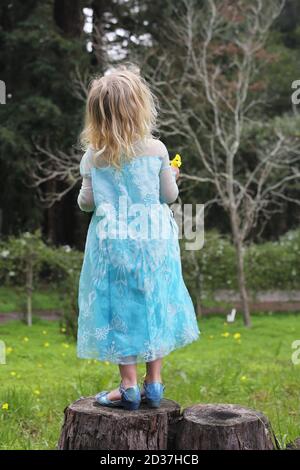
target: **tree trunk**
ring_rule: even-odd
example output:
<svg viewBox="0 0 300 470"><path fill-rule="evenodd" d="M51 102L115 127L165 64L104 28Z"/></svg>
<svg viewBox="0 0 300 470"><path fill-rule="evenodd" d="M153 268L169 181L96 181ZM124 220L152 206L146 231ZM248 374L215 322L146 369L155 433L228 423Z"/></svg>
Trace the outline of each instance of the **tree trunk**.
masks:
<svg viewBox="0 0 300 470"><path fill-rule="evenodd" d="M195 294L196 300L196 317L201 319L202 315L202 292L201 275L199 266L197 258L195 254L195 251L192 251L191 254L192 264L194 268L193 273L195 279L196 291L196 296Z"/></svg>
<svg viewBox="0 0 300 470"><path fill-rule="evenodd" d="M199 319L203 316L201 300L199 295L197 295L196 304L196 317Z"/></svg>
<svg viewBox="0 0 300 470"><path fill-rule="evenodd" d="M73 37L78 37L82 34L83 30L83 26L84 20L81 5L81 0L54 0L54 18L56 23L62 30L66 36Z"/></svg>
<svg viewBox="0 0 300 470"><path fill-rule="evenodd" d="M251 328L251 321L249 305L248 295L246 287L246 283L244 265L244 256L242 243L238 240L235 244L237 263L238 278L239 288L241 299L243 311L244 325Z"/></svg>
<svg viewBox="0 0 300 470"><path fill-rule="evenodd" d="M56 245L56 206L54 203L54 205L46 210L47 224L47 237L48 241ZM52 193L56 192L56 181L52 180L46 182L46 192L48 193Z"/></svg>
<svg viewBox="0 0 300 470"><path fill-rule="evenodd" d="M250 327L251 325L251 320L250 313L248 296L246 286L246 282L244 266L244 260L243 245L239 231L238 224L238 215L235 210L236 209L231 209L230 214L232 232L233 236L233 240L236 253L237 270L239 290L242 304L243 316L245 326Z"/></svg>
<svg viewBox="0 0 300 470"><path fill-rule="evenodd" d="M79 399L65 409L65 418L58 446L59 450L157 450L166 450L174 447L176 425L180 418L180 405L171 400L163 399L159 409L150 409L144 403L137 411L128 411L121 408L111 408L98 405L93 397Z"/></svg>
<svg viewBox="0 0 300 470"><path fill-rule="evenodd" d="M111 7L111 2L107 2L107 0L92 0L91 7L93 11L93 21L92 44L93 48L92 53L92 65L99 67L99 71L104 72L103 68L105 63L107 62L107 54L103 43L104 33L105 35L104 26L104 16L105 12L109 11Z"/></svg>
<svg viewBox="0 0 300 470"><path fill-rule="evenodd" d="M26 283L27 303L27 324L28 326L32 326L32 301L33 281L33 261L32 256L33 256L30 252L28 259L27 258L26 279Z"/></svg>
<svg viewBox="0 0 300 470"><path fill-rule="evenodd" d="M176 449L185 450L273 450L277 444L276 439L267 418L262 413L236 405L224 404L225 405L211 404L198 404L184 410L183 414L183 418L179 426L176 441Z"/></svg>

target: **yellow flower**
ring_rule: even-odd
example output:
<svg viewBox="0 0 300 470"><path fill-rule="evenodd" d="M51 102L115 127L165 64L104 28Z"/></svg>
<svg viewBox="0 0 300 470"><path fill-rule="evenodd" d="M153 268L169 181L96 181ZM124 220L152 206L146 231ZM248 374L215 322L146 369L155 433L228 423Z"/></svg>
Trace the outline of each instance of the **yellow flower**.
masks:
<svg viewBox="0 0 300 470"><path fill-rule="evenodd" d="M88 360L87 363L90 364L91 364L91 360Z"/></svg>
<svg viewBox="0 0 300 470"><path fill-rule="evenodd" d="M15 371L11 371L10 374L12 376L16 376L16 372Z"/></svg>
<svg viewBox="0 0 300 470"><path fill-rule="evenodd" d="M7 403L3 403L2 406L3 411L4 410L8 410L9 408L9 404Z"/></svg>
<svg viewBox="0 0 300 470"><path fill-rule="evenodd" d="M29 338L28 337L24 337L23 340L24 342L28 342L29 340Z"/></svg>
<svg viewBox="0 0 300 470"><path fill-rule="evenodd" d="M239 340L241 338L241 334L239 333L235 333L233 336L234 339Z"/></svg>
<svg viewBox="0 0 300 470"><path fill-rule="evenodd" d="M242 376L241 376L240 380L242 381L246 381L247 379L248 378L244 375Z"/></svg>
<svg viewBox="0 0 300 470"><path fill-rule="evenodd" d="M42 335L47 335L47 331L45 330L44 329L42 333L44 334Z"/></svg>
<svg viewBox="0 0 300 470"><path fill-rule="evenodd" d="M97 364L97 362L98 362L95 358L93 362L95 363L93 364Z"/></svg>
<svg viewBox="0 0 300 470"><path fill-rule="evenodd" d="M225 332L220 335L226 338L230 336L230 333L229 332Z"/></svg>
<svg viewBox="0 0 300 470"><path fill-rule="evenodd" d="M6 354L10 354L13 350L13 348L11 347L7 347L6 350Z"/></svg>
<svg viewBox="0 0 300 470"><path fill-rule="evenodd" d="M61 357L65 357L66 355L64 351L61 355L63 356Z"/></svg>
<svg viewBox="0 0 300 470"><path fill-rule="evenodd" d="M37 389L35 390L34 390L33 394L34 392L34 394L39 396L41 392L39 392L41 391Z"/></svg>
<svg viewBox="0 0 300 470"><path fill-rule="evenodd" d="M50 343L46 342L44 343L44 347L49 347L50 345Z"/></svg>
<svg viewBox="0 0 300 470"><path fill-rule="evenodd" d="M105 361L105 365L109 365L110 364L109 361Z"/></svg>
<svg viewBox="0 0 300 470"><path fill-rule="evenodd" d="M63 343L63 347L67 349L68 348L71 346L67 343Z"/></svg>
<svg viewBox="0 0 300 470"><path fill-rule="evenodd" d="M65 333L66 332L66 328L64 327L62 327L61 330L62 333Z"/></svg>

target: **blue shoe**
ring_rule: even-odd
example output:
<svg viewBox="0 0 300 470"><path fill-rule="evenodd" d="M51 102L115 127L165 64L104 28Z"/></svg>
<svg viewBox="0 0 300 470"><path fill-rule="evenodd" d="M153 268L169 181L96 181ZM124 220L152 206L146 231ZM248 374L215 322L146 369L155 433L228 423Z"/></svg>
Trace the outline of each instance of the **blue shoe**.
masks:
<svg viewBox="0 0 300 470"><path fill-rule="evenodd" d="M120 407L124 408L128 410L134 410L138 409L140 405L141 399L140 389L138 385L133 386L125 389L121 382L119 388L121 395L121 400L108 400L107 395L111 392L107 391L101 391L95 396L95 400L101 405L111 407Z"/></svg>
<svg viewBox="0 0 300 470"><path fill-rule="evenodd" d="M142 395L142 399L146 401L149 407L154 408L158 408L163 397L164 392L165 388L165 385L160 382L158 382L146 383L144 380L143 384Z"/></svg>

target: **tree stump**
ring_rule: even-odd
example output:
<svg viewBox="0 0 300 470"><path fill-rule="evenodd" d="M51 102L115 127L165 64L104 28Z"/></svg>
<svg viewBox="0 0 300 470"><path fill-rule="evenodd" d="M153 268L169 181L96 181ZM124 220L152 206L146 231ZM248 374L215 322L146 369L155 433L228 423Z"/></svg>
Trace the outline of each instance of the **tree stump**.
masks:
<svg viewBox="0 0 300 470"><path fill-rule="evenodd" d="M180 418L180 405L174 401L166 399L162 400L160 408L152 409L142 403L139 409L135 411L128 411L121 408L110 408L99 405L93 397L86 397L76 401L64 410L65 417L58 445L58 450L165 450L174 447L176 432L176 425Z"/></svg>
<svg viewBox="0 0 300 470"><path fill-rule="evenodd" d="M176 441L176 449L189 450L271 450L275 448L273 440L277 442L268 420L263 414L257 411L232 404L197 404L184 410L183 417L178 430Z"/></svg>

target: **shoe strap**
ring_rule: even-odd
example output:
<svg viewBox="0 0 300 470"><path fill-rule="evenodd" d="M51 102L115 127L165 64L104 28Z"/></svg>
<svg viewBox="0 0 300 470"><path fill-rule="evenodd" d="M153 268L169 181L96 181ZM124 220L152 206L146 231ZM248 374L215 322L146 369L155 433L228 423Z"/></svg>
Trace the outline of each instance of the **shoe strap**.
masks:
<svg viewBox="0 0 300 470"><path fill-rule="evenodd" d="M125 389L122 383L122 381L121 381L119 386L119 390L121 394L125 392L127 392L125 391L129 388L134 388L138 387L138 384L134 385L136 386L127 387L127 389Z"/></svg>
<svg viewBox="0 0 300 470"><path fill-rule="evenodd" d="M150 385L152 383L160 383L162 385L163 389L163 391L165 390L166 386L165 387L164 383L160 382L152 382L148 384L144 379L143 384L144 388L148 386L146 385Z"/></svg>

